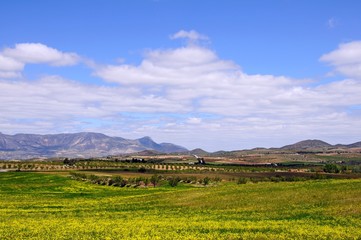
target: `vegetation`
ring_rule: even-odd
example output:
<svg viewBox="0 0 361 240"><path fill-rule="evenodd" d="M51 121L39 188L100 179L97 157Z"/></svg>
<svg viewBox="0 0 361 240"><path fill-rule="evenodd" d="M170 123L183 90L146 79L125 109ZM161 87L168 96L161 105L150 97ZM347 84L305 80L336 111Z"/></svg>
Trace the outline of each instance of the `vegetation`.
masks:
<svg viewBox="0 0 361 240"><path fill-rule="evenodd" d="M262 157L271 159L270 155L249 157L255 164L218 163L207 159L206 164L194 164L174 159L154 159L146 161L142 158L131 158L126 161L93 159L64 159L56 161L27 161L23 162L9 161L0 162L0 205L0 239L206 239L357 239L361 237L361 175L360 154L314 155L294 155L280 163L258 164Z"/></svg>
<svg viewBox="0 0 361 240"><path fill-rule="evenodd" d="M248 179L243 177L240 177L237 182L239 184L246 184L248 181Z"/></svg>
<svg viewBox="0 0 361 240"><path fill-rule="evenodd" d="M130 181L120 176L106 178L111 187L90 182L104 181L104 177L93 175L86 181L80 180L88 177L82 173L72 174L78 177L79 181L73 180L67 176L49 175L42 173L9 172L0 174L0 233L1 239L359 239L361 235L361 179L330 179L307 181L283 182L260 182L256 184L249 180L245 184L223 181L215 187L197 187L185 181L195 182L195 178L182 179L175 188L168 184L162 184L160 175L150 175L149 184L157 187L139 188L115 187ZM140 179L132 178L132 182L136 183Z"/></svg>
<svg viewBox="0 0 361 240"><path fill-rule="evenodd" d="M324 172L331 173L339 173L340 171L340 167L338 165L334 164L326 164L324 167Z"/></svg>

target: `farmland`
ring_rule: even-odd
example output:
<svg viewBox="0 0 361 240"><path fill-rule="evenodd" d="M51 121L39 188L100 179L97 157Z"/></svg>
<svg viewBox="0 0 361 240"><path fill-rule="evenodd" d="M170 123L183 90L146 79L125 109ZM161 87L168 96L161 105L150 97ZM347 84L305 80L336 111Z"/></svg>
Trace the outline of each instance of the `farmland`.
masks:
<svg viewBox="0 0 361 240"><path fill-rule="evenodd" d="M176 188L163 183L155 187L123 187L105 186L85 181L79 181L69 178L69 172L54 172L45 173L23 172L0 172L0 205L0 235L2 239L292 239L357 239L361 237L361 179L329 179L291 182L264 182L240 184L230 181L224 181L206 186L202 185L180 183Z"/></svg>

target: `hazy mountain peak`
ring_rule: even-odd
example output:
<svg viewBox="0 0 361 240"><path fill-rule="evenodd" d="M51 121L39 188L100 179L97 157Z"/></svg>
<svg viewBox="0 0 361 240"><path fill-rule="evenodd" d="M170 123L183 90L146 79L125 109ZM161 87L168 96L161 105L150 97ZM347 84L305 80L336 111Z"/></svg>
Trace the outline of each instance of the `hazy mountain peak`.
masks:
<svg viewBox="0 0 361 240"><path fill-rule="evenodd" d="M144 137L138 139L138 140L143 141L153 141L153 139L152 138L148 136L144 136Z"/></svg>
<svg viewBox="0 0 361 240"><path fill-rule="evenodd" d="M164 153L175 152L182 152L187 149L170 143L165 145L156 143L148 136L135 140L126 139L119 137L110 137L102 133L86 132L81 132L79 133L67 133L42 135L30 134L0 135L0 159L12 159L17 158L21 159L37 157L98 157L103 156L137 152L145 150L153 150Z"/></svg>
<svg viewBox="0 0 361 240"><path fill-rule="evenodd" d="M301 149L319 148L325 148L332 147L332 145L326 142L320 140L314 139L312 140L308 139L310 140L305 140L289 145L287 145L281 148L282 149L296 149L303 150Z"/></svg>

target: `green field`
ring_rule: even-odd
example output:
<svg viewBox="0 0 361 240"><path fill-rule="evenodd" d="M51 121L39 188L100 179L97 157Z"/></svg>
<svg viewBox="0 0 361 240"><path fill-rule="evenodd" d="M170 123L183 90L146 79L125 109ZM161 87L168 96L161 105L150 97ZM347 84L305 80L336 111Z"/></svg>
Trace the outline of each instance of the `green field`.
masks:
<svg viewBox="0 0 361 240"><path fill-rule="evenodd" d="M229 182L222 182L215 186L199 187L181 184L174 188L167 186L139 188L104 186L73 180L66 176L37 173L9 172L0 174L0 239L361 239L361 179L325 180L317 180L297 182L267 182L240 184Z"/></svg>

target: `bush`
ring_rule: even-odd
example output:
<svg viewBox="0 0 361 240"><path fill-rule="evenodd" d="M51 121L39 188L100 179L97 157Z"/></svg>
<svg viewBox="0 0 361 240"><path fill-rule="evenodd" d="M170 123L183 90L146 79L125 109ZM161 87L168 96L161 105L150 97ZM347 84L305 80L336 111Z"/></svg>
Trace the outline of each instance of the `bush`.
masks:
<svg viewBox="0 0 361 240"><path fill-rule="evenodd" d="M81 173L72 172L70 173L71 177L72 178L76 180L86 180L87 178L87 176L85 174Z"/></svg>
<svg viewBox="0 0 361 240"><path fill-rule="evenodd" d="M361 173L361 166L356 166L352 168L352 172L355 173Z"/></svg>
<svg viewBox="0 0 361 240"><path fill-rule="evenodd" d="M213 180L216 182L221 182L223 180L219 177L215 177Z"/></svg>
<svg viewBox="0 0 361 240"><path fill-rule="evenodd" d="M118 186L122 187L126 186L127 182L127 181L120 176L116 176L113 180L113 186Z"/></svg>
<svg viewBox="0 0 361 240"><path fill-rule="evenodd" d="M237 184L246 184L248 181L248 179L246 178L240 177L237 182Z"/></svg>
<svg viewBox="0 0 361 240"><path fill-rule="evenodd" d="M275 176L274 177L270 177L270 181L275 182L280 182L281 180L279 177Z"/></svg>
<svg viewBox="0 0 361 240"><path fill-rule="evenodd" d="M168 180L169 185L172 187L176 187L180 181L180 178L178 177L170 177Z"/></svg>
<svg viewBox="0 0 361 240"><path fill-rule="evenodd" d="M150 179L150 181L153 185L155 188L156 186L159 182L161 178L161 176L156 175L152 175Z"/></svg>
<svg viewBox="0 0 361 240"><path fill-rule="evenodd" d="M261 180L260 179L256 178L251 178L250 181L252 181L253 183L257 183Z"/></svg>
<svg viewBox="0 0 361 240"><path fill-rule="evenodd" d="M149 178L145 178L144 181L145 186L147 186L148 185L150 181L149 182Z"/></svg>
<svg viewBox="0 0 361 240"><path fill-rule="evenodd" d="M329 173L339 173L340 171L340 169L338 165L334 164L326 164L324 167L324 172Z"/></svg>
<svg viewBox="0 0 361 240"><path fill-rule="evenodd" d="M209 177L205 177L202 182L203 182L203 185L208 185L210 182L210 178Z"/></svg>
<svg viewBox="0 0 361 240"><path fill-rule="evenodd" d="M99 177L95 175L93 175L93 174L89 176L89 180L93 183L98 183L99 179Z"/></svg>

